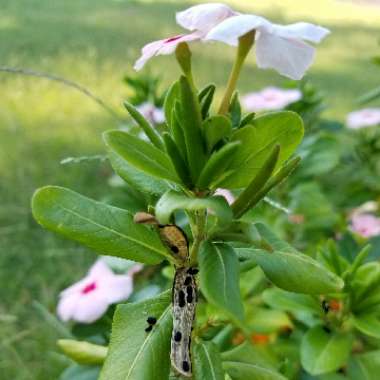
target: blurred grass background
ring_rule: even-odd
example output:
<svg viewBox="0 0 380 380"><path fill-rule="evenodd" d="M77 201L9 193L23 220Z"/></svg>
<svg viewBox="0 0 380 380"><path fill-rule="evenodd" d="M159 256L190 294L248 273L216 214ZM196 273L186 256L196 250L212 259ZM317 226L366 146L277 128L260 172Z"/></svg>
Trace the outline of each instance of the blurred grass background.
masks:
<svg viewBox="0 0 380 380"><path fill-rule="evenodd" d="M36 299L54 313L58 291L81 277L96 256L87 250L44 231L33 221L29 207L31 195L36 188L45 184L63 185L98 199L106 197L110 189L105 183L110 169L104 164L95 162L78 165L60 165L60 160L68 156L104 153L100 135L102 131L117 127L116 121L91 100L73 90L46 80L0 73L0 373L0 379L56 379L65 363L55 349L55 339L59 336L44 321L33 305ZM49 0L0 0L0 65L22 67L57 74L81 83L110 104L122 116L126 116L120 104L128 94L122 82L123 75L132 72L132 65L144 43L175 34L180 30L174 23L174 12L191 6L190 2L174 1ZM233 0L230 4L243 11L250 11L280 22L309 21L319 23L331 29L333 34L318 48L317 60L308 77L326 93L330 116L343 119L346 113L355 107L355 98L375 85L379 74L370 63L370 57L378 53L380 8L366 3L362 5L346 1L322 0L312 2L300 0L245 1ZM224 83L234 55L232 48L216 44L205 47L199 45L194 48L194 66L199 85L211 81L220 85ZM265 85L282 83L284 79L271 71L257 71L252 55L240 83L241 91L258 89ZM159 57L148 68L161 75L166 86L179 73L172 57Z"/></svg>

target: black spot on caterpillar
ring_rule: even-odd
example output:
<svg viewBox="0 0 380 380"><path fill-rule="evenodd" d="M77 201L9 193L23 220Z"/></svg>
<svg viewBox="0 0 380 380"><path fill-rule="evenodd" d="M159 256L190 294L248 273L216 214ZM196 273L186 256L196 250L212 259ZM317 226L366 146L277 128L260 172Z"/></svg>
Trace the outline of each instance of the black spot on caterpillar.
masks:
<svg viewBox="0 0 380 380"><path fill-rule="evenodd" d="M195 275L200 271L196 268L189 268L187 271L188 274L193 275Z"/></svg>
<svg viewBox="0 0 380 380"><path fill-rule="evenodd" d="M172 365L176 372L186 377L192 377L191 360L191 336L195 312L196 302L193 300L196 299L197 291L195 276L189 273L189 267L185 267L183 268L177 268L174 280L173 289L173 330L171 344L171 359Z"/></svg>
<svg viewBox="0 0 380 380"><path fill-rule="evenodd" d="M145 330L145 332L150 333L148 332L152 331L153 326L151 325L149 325Z"/></svg>
<svg viewBox="0 0 380 380"><path fill-rule="evenodd" d="M150 325L155 325L157 321L158 320L154 317L148 317L147 319L147 323Z"/></svg>

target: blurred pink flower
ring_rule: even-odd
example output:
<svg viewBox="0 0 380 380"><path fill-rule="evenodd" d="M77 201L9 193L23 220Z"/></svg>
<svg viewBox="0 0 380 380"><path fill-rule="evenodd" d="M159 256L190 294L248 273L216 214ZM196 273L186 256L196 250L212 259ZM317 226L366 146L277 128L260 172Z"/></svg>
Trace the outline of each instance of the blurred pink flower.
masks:
<svg viewBox="0 0 380 380"><path fill-rule="evenodd" d="M221 188L219 188L215 191L214 195L219 195L224 197L227 201L230 206L235 200L235 198L234 196L229 190Z"/></svg>
<svg viewBox="0 0 380 380"><path fill-rule="evenodd" d="M233 46L237 46L239 38L251 31L256 31L256 57L258 67L263 69L270 68L274 69L281 74L287 77L297 80L301 79L306 71L312 63L315 55L315 48L303 41L309 41L315 43L320 42L331 32L327 29L313 24L302 22L286 25L280 25L272 23L268 20L262 17L254 15L236 15L238 16L228 18L210 30L205 39L220 41Z"/></svg>
<svg viewBox="0 0 380 380"><path fill-rule="evenodd" d="M110 305L127 299L131 294L133 290L133 280L132 276L137 269L141 270L141 265L139 264L129 270L127 274L123 275L115 275L111 269L100 258L90 269L86 277L61 292L59 302L57 308L57 314L61 320L66 322L70 320L82 323L91 323L99 319L107 310Z"/></svg>
<svg viewBox="0 0 380 380"><path fill-rule="evenodd" d="M362 128L376 125L380 124L380 108L367 108L363 109L349 113L347 116L347 127L353 129L358 129Z"/></svg>
<svg viewBox="0 0 380 380"><path fill-rule="evenodd" d="M153 103L149 102L144 102L136 107L136 108L151 124L155 125L157 124L161 124L165 122L165 118L164 111L160 108L156 107Z"/></svg>
<svg viewBox="0 0 380 380"><path fill-rule="evenodd" d="M355 232L362 236L367 238L375 236L380 235L380 218L377 217L371 214L353 214L351 218L351 229Z"/></svg>
<svg viewBox="0 0 380 380"><path fill-rule="evenodd" d="M226 18L238 14L224 4L214 3L209 4L203 4L194 6L189 8L184 11L177 13L176 18L178 24L192 32L188 34L182 34L165 39L152 42L143 47L141 56L136 62L134 66L135 70L141 70L147 61L153 57L159 55L167 55L172 54L180 43L185 42L197 41L202 40L211 29Z"/></svg>
<svg viewBox="0 0 380 380"><path fill-rule="evenodd" d="M297 89L284 89L273 87L267 87L258 92L252 92L247 94L242 97L242 104L246 111L252 112L256 112L266 110L280 110L284 108L290 104L296 102L302 98L302 92Z"/></svg>

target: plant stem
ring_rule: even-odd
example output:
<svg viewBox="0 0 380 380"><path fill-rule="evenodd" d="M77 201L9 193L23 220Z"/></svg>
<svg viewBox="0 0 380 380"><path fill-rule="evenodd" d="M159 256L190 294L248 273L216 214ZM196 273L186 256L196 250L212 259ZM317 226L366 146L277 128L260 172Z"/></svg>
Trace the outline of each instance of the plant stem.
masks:
<svg viewBox="0 0 380 380"><path fill-rule="evenodd" d="M235 61L230 75L225 93L221 104L218 113L223 115L228 113L229 108L230 104L231 98L235 90L236 86L242 67L247 56L250 50L254 43L255 37L255 31L251 31L241 37L240 38Z"/></svg>
<svg viewBox="0 0 380 380"><path fill-rule="evenodd" d="M194 222L192 223L193 243L190 252L190 265L194 265L197 263L197 259L198 253L201 243L205 240L206 236L205 232L206 222L206 209L201 211L196 211L195 213Z"/></svg>

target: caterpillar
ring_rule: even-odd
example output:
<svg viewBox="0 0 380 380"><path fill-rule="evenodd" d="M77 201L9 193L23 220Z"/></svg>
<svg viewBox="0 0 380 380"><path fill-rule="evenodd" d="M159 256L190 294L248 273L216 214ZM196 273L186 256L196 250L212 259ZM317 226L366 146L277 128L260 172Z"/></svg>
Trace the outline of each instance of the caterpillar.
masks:
<svg viewBox="0 0 380 380"><path fill-rule="evenodd" d="M172 291L173 327L171 341L171 351L170 356L173 369L178 373L185 377L192 377L191 350L191 338L198 294L197 290L196 277L198 270L189 266L189 256L188 241L185 233L177 226L173 224L165 225L160 225L154 217L155 216L145 213L137 213L134 219L136 223L154 224L158 229L159 234L162 241L168 248L173 256L176 257L178 265L176 268Z"/></svg>

